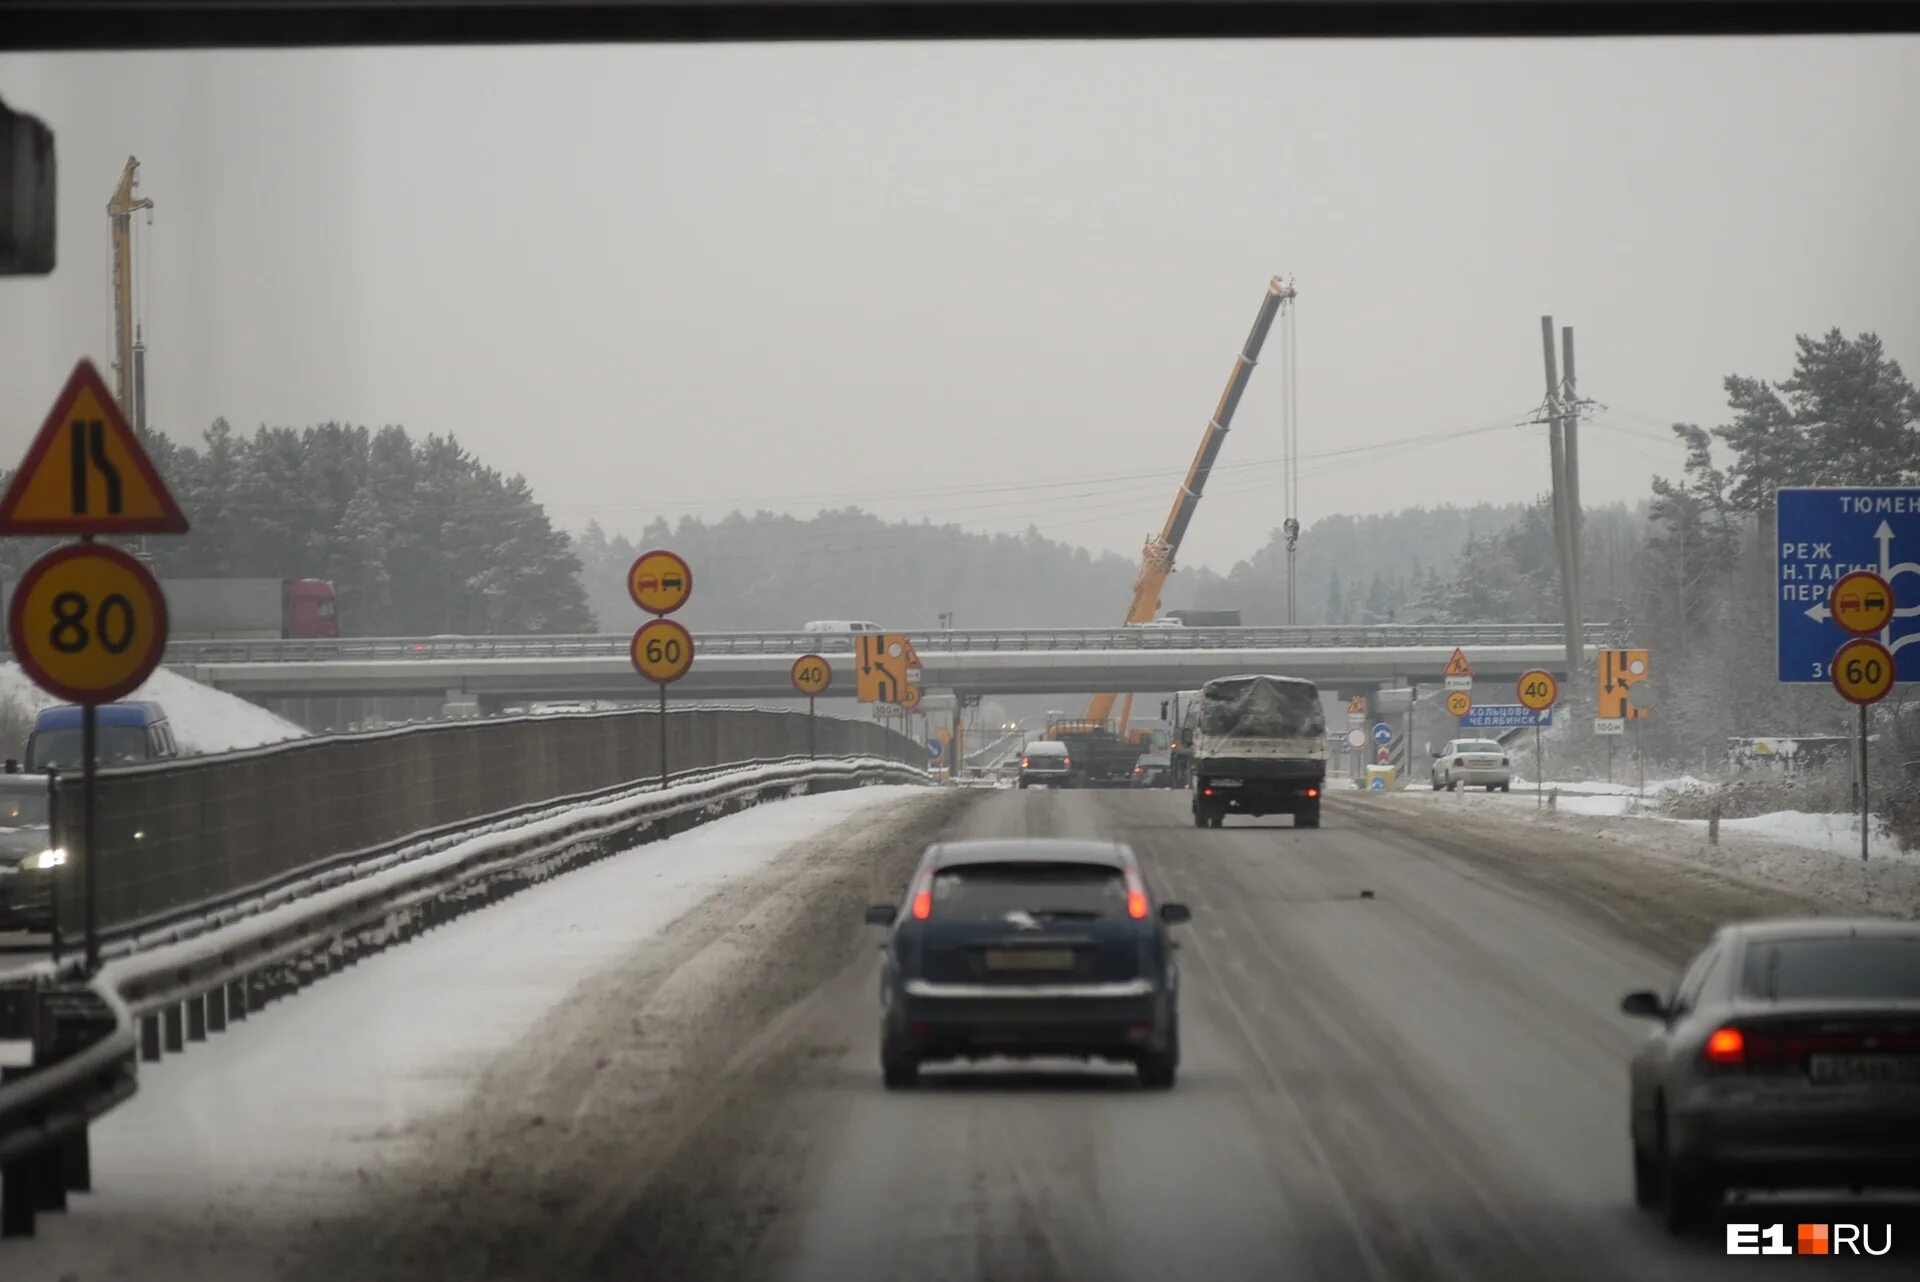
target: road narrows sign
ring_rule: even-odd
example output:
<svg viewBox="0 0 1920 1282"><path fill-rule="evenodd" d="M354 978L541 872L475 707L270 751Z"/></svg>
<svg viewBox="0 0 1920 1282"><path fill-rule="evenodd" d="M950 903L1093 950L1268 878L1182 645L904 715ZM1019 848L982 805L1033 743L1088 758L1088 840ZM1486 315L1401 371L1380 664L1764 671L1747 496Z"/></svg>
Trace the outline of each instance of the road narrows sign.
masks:
<svg viewBox="0 0 1920 1282"><path fill-rule="evenodd" d="M1550 673L1540 669L1534 669L1522 674L1516 685L1517 698L1521 704L1537 712L1552 707L1557 700L1558 690L1557 679Z"/></svg>
<svg viewBox="0 0 1920 1282"><path fill-rule="evenodd" d="M1891 690L1896 678L1896 664L1890 651L1878 641L1866 638L1855 638L1842 645L1834 655L1830 666L1832 683L1841 696L1854 703L1864 706L1879 701Z"/></svg>
<svg viewBox="0 0 1920 1282"><path fill-rule="evenodd" d="M0 500L0 534L108 535L187 532L189 523L90 360L79 361Z"/></svg>
<svg viewBox="0 0 1920 1282"><path fill-rule="evenodd" d="M1855 636L1869 636L1879 632L1892 621L1895 608L1891 589L1886 580L1878 574L1867 571L1853 571L1844 575L1834 583L1827 600L1827 608L1833 622L1846 632Z"/></svg>
<svg viewBox="0 0 1920 1282"><path fill-rule="evenodd" d="M629 597L642 609L657 616L672 614L685 605L693 589L693 575L687 562L677 554L666 550L656 549L642 552L631 565L628 574Z"/></svg>
<svg viewBox="0 0 1920 1282"><path fill-rule="evenodd" d="M832 676L830 665L824 657L809 653L794 662L791 672L792 685L802 694L813 697L823 693L830 687Z"/></svg>
<svg viewBox="0 0 1920 1282"><path fill-rule="evenodd" d="M634 667L642 676L664 687L684 676L691 666L694 656L694 640L683 625L669 619L655 618L645 623L635 632L631 644L631 656Z"/></svg>
<svg viewBox="0 0 1920 1282"><path fill-rule="evenodd" d="M1445 697L1444 705L1448 714L1457 718L1466 716L1472 709L1472 701L1470 693L1465 690L1456 689L1448 691Z"/></svg>
<svg viewBox="0 0 1920 1282"><path fill-rule="evenodd" d="M13 650L24 671L42 688L75 704L111 703L138 688L158 666L168 634L168 615L161 587L146 567L126 553L105 545L75 544L55 549L33 564L14 587L7 624Z"/></svg>

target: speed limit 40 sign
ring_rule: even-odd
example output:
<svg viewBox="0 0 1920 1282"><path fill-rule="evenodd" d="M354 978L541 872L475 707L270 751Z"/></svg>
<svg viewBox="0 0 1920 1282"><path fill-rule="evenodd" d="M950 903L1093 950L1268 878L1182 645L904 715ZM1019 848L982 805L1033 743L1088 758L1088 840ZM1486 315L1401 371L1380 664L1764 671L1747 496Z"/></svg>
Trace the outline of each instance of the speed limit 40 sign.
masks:
<svg viewBox="0 0 1920 1282"><path fill-rule="evenodd" d="M35 562L16 585L9 609L8 628L13 651L25 672L42 688L75 704L111 703L138 688L158 666L167 639L168 615L160 586L146 566L114 547L77 543L54 550Z"/></svg>

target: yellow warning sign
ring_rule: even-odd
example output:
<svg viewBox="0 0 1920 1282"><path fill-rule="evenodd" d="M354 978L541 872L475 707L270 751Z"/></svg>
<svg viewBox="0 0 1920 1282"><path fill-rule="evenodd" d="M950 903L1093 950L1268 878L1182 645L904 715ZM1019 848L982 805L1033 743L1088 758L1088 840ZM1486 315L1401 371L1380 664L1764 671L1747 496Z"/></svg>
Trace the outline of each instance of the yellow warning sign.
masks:
<svg viewBox="0 0 1920 1282"><path fill-rule="evenodd" d="M185 533L189 523L92 364L83 358L71 375L0 500L0 534L98 534Z"/></svg>
<svg viewBox="0 0 1920 1282"><path fill-rule="evenodd" d="M1347 713L1357 715L1364 715L1367 710L1366 700L1364 696L1356 696L1351 698L1347 706Z"/></svg>
<svg viewBox="0 0 1920 1282"><path fill-rule="evenodd" d="M856 633L855 675L858 698L862 702L902 703L902 692L910 685L917 685L920 678L921 662L909 639L904 634L882 633Z"/></svg>
<svg viewBox="0 0 1920 1282"><path fill-rule="evenodd" d="M1461 648L1456 647L1453 651L1444 671L1443 675L1447 677L1471 677L1475 675L1474 670Z"/></svg>
<svg viewBox="0 0 1920 1282"><path fill-rule="evenodd" d="M1634 707L1629 698L1629 688L1650 677L1650 655L1647 649L1600 649L1597 654L1598 698L1596 716L1608 719L1634 719L1648 717L1646 710Z"/></svg>

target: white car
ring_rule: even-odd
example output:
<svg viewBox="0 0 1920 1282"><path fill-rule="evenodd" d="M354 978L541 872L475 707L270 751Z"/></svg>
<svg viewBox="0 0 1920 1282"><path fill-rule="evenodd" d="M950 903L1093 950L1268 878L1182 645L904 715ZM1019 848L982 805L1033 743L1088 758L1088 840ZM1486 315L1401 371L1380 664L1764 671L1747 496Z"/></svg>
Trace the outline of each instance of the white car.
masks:
<svg viewBox="0 0 1920 1282"><path fill-rule="evenodd" d="M1510 791L1512 778L1510 759L1505 748L1498 741L1482 739L1457 739L1447 743L1442 751L1436 754L1431 769L1433 790L1455 790L1462 785L1483 786L1489 791Z"/></svg>

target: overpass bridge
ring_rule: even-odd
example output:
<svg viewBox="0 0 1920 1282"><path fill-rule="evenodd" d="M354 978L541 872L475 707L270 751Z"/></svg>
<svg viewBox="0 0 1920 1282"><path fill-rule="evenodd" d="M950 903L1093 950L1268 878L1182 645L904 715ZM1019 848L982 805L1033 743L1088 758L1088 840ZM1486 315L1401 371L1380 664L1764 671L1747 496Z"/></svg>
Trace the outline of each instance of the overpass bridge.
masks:
<svg viewBox="0 0 1920 1282"><path fill-rule="evenodd" d="M1329 692L1354 693L1411 682L1436 684L1455 645L1466 648L1481 680L1506 683L1535 666L1564 675L1565 655L1558 628L1536 625L1471 628L1423 626L1402 628L1142 629L957 632L915 635L926 689L990 695L1148 693L1195 687L1212 678L1247 671L1277 671L1314 680ZM258 701L338 697L429 697L477 701L484 712L534 700L650 698L652 690L631 671L626 635L188 643L168 649L168 666L199 681ZM826 697L853 698L850 637L816 632L697 635L695 664L673 690L677 698L764 700L793 698L789 677L793 657L809 652L846 656Z"/></svg>

